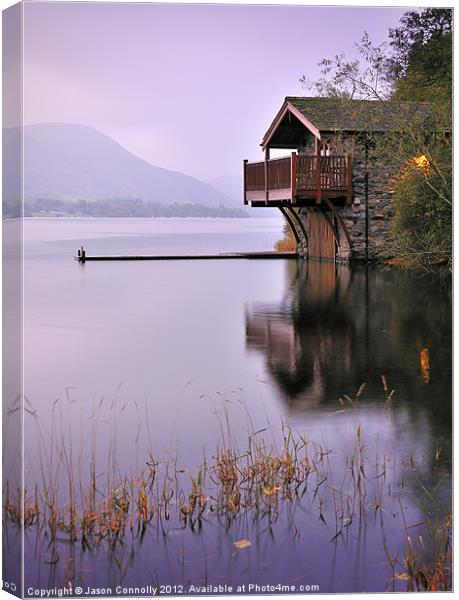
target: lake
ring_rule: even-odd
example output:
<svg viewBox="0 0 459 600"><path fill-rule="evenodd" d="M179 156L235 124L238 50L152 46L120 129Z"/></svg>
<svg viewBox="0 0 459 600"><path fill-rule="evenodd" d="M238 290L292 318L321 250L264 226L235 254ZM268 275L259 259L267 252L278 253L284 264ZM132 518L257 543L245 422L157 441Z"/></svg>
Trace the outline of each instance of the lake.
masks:
<svg viewBox="0 0 459 600"><path fill-rule="evenodd" d="M63 511L74 492L76 511L82 508L88 483L94 480L94 496L102 500L108 489L144 470L171 486L170 516L158 506L142 532L132 528L123 543L112 543L113 531L87 547L64 525L54 539L38 534L34 523L25 532L26 588L74 585L100 587L168 585L227 585L271 585L274 592L299 591L294 586L319 585L321 593L400 590L408 588L403 561L410 551L407 536L428 561L436 550L425 534L428 523L449 513L451 500L452 354L451 292L445 284L408 272L373 266L338 266L320 261L268 260L97 262L78 263L72 258L82 243L88 254L188 254L270 250L282 234L282 222L274 219L206 220L26 219L24 223L24 365L26 454L25 477L28 490L47 485ZM279 457L284 480L261 485L262 510L246 489L237 508L213 462L223 458L225 449L231 449L234 465L252 452L259 457L247 472L238 467L238 481L243 487L263 461ZM301 486L285 480L285 447L295 438L294 452L310 452L296 464L305 478ZM201 516L193 522L197 488L205 490ZM67 493L70 470L75 491Z"/></svg>

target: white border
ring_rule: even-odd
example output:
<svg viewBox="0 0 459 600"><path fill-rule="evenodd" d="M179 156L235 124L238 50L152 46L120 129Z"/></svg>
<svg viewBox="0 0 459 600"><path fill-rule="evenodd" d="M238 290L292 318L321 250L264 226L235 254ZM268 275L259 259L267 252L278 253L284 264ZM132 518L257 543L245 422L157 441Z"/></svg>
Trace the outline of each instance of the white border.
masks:
<svg viewBox="0 0 459 600"><path fill-rule="evenodd" d="M376 2L372 0L355 0L351 2L344 0L325 0L319 1L303 0L299 1L285 0L252 0L248 2L244 0L233 0L229 2L218 0L211 2L197 2L190 0L183 0L179 2L164 0L157 4L208 4L259 5L312 6L336 6L371 7L390 7L423 8L427 7L454 8L454 2L450 0L432 0L428 2L415 2L411 0L394 0L386 2ZM24 4L31 2L51 3L51 2L88 4L106 2L112 3L153 4L155 2L138 2L138 0L100 0L96 2L63 0L24 0ZM321 594L319 595L307 595L307 597L318 598L337 598L349 596L349 594ZM13 0L2 0L2 10L18 3ZM0 589L0 600L7 600L13 597ZM454 352L454 372L459 372L459 360ZM457 47L455 43L454 48L454 75L456 75L457 55ZM292 599L306 596L291 595L287 596L276 595L276 598ZM375 599L381 594L365 594L365 598ZM454 235L454 255L456 255L457 239ZM415 593L419 596L424 597L432 593ZM456 108L457 97L454 93L454 108ZM454 553L454 571L456 571L456 557ZM456 452L454 447L453 464L455 464ZM456 328L454 323L454 338L456 341ZM454 481L454 497L456 497L456 486ZM456 231L456 218L454 224L454 234ZM1 47L1 27L0 29L0 49ZM0 546L0 561L1 559L1 544ZM1 172L1 159L0 161L0 174ZM1 294L0 296L0 309L1 307ZM22 21L24 11L22 9ZM0 347L0 359L1 357L1 345ZM454 281L454 292L456 287Z"/></svg>

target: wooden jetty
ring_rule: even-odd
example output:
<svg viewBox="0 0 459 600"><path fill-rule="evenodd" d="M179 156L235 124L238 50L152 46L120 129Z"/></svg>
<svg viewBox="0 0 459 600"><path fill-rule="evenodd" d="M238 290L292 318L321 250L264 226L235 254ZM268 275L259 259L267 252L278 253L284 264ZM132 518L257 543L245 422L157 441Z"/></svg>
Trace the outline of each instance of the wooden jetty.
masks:
<svg viewBox="0 0 459 600"><path fill-rule="evenodd" d="M189 260L201 260L244 259L278 259L295 258L297 254L293 251L287 252L270 251L262 252L228 253L197 255L189 254L191 255L88 255L82 246L74 258L80 262L95 261L166 261Z"/></svg>

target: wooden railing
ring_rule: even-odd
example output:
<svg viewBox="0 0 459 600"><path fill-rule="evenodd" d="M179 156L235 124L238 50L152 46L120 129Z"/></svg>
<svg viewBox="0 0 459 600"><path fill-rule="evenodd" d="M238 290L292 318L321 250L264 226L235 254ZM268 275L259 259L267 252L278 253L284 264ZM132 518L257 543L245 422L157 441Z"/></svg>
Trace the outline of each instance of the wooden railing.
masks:
<svg viewBox="0 0 459 600"><path fill-rule="evenodd" d="M305 156L299 155L297 158L297 191L301 190L308 191L313 191L317 189L317 156Z"/></svg>
<svg viewBox="0 0 459 600"><path fill-rule="evenodd" d="M346 196L349 203L351 198L352 188L352 162L350 156L336 156L298 155L294 153L290 156L252 163L244 162L244 192L252 192L251 197L257 200L280 200L279 192L287 197L281 199L289 200L294 204L297 197L306 196L316 196L316 202L320 204L322 193L332 193Z"/></svg>
<svg viewBox="0 0 459 600"><path fill-rule="evenodd" d="M264 161L253 163L246 163L245 180L245 189L248 191L259 191L265 189L265 167L267 172L268 189L272 190L276 189L291 188L291 156L268 160L266 164Z"/></svg>
<svg viewBox="0 0 459 600"><path fill-rule="evenodd" d="M267 162L268 170L268 189L282 189L291 187L291 156L286 157L276 158Z"/></svg>
<svg viewBox="0 0 459 600"><path fill-rule="evenodd" d="M344 156L328 156L324 157L321 157L320 162L321 184L321 190L346 190L348 186L348 157Z"/></svg>
<svg viewBox="0 0 459 600"><path fill-rule="evenodd" d="M245 177L244 186L246 191L257 191L265 189L265 162L248 163L245 163Z"/></svg>
<svg viewBox="0 0 459 600"><path fill-rule="evenodd" d="M349 158L345 156L320 156L320 171L318 175L317 170L318 156L303 156L299 155L297 158L297 190L316 190L320 181L320 189L324 191L338 191L347 189L349 181L349 171L348 166Z"/></svg>

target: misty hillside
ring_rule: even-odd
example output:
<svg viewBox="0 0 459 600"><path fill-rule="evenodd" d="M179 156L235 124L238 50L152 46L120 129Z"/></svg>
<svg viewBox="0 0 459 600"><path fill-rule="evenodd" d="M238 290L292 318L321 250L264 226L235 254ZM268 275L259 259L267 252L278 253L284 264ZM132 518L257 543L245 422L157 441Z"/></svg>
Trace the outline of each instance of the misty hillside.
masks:
<svg viewBox="0 0 459 600"><path fill-rule="evenodd" d="M87 126L76 124L47 123L24 127L24 197L27 201L42 198L70 201L74 200L129 199L139 199L147 202L174 203L193 203L211 206L241 207L240 203L208 184L182 173L157 167L132 154L111 138ZM17 130L4 129L4 153L13 153L17 142ZM4 189L4 197L14 196L14 190Z"/></svg>
<svg viewBox="0 0 459 600"><path fill-rule="evenodd" d="M208 181L211 186L224 193L236 202L242 203L243 195L243 178L242 167L239 175L233 174L224 174Z"/></svg>

